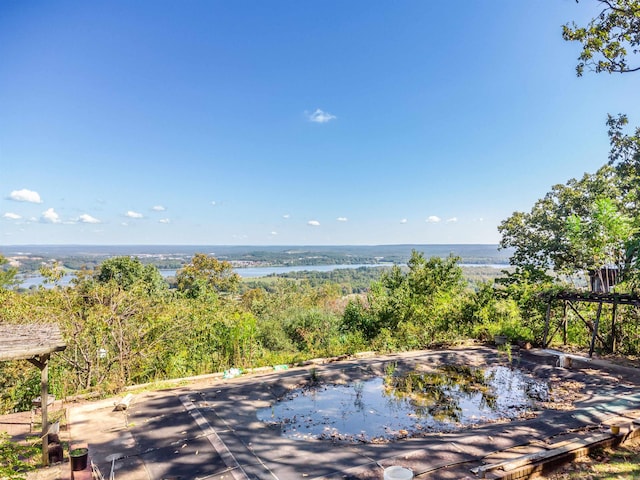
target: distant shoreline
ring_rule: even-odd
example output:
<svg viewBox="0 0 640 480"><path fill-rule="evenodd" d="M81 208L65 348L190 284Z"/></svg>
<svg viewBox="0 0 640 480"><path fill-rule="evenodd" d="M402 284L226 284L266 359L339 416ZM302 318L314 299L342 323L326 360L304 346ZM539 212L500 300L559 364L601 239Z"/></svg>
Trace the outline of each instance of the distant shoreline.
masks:
<svg viewBox="0 0 640 480"><path fill-rule="evenodd" d="M502 256L509 250L499 250L499 244L414 244L328 245L211 245L201 244L197 245L179 244L116 244L112 245L98 244L17 244L13 245L0 245L0 254L5 255L62 253L108 255L131 254L161 254L165 253L180 254L196 253L221 254L247 252L286 252L292 254L307 252L346 252L350 251L367 252L388 252L435 251L439 252L450 251L469 251L480 250Z"/></svg>
<svg viewBox="0 0 640 480"><path fill-rule="evenodd" d="M42 265L51 265L56 261L66 272L96 268L107 259L122 256L134 257L146 264L152 264L161 270L176 270L188 264L196 254L212 255L221 261L230 262L234 269L249 268L281 268L312 269L320 267L334 269L338 266L356 268L363 265L374 266L395 264L402 265L408 262L415 250L427 258L434 257L446 258L451 255L458 257L460 264L484 266L489 265L508 265L511 252L507 250L499 250L498 244L398 244L400 245L348 246L344 245L322 246L281 245L277 246L235 246L135 245L20 245L0 247L0 254L7 258L11 266L17 268L24 276L37 275Z"/></svg>

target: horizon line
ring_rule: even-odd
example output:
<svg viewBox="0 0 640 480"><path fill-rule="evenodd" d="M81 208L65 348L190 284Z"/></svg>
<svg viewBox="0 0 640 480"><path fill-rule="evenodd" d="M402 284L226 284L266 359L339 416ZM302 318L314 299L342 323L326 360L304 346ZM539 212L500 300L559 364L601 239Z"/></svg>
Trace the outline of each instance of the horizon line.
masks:
<svg viewBox="0 0 640 480"><path fill-rule="evenodd" d="M144 246L148 247L159 246L210 246L233 247L280 247L293 246L316 247L349 246L395 246L428 245L436 246L447 245L479 245L488 246L499 245L499 243L475 243L456 242L454 243L355 243L351 244L347 243L341 244L339 243L333 244L238 244L194 243L27 243L5 244L0 244L0 248L6 247L27 246Z"/></svg>

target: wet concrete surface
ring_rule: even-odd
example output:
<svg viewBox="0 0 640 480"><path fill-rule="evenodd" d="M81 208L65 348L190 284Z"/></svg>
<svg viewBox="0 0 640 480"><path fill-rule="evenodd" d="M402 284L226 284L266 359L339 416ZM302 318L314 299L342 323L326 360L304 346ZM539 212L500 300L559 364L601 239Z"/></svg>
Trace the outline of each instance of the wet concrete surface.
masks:
<svg viewBox="0 0 640 480"><path fill-rule="evenodd" d="M336 479L383 479L383 467L398 465L411 468L419 479L447 479L476 478L469 470L487 461L523 451L534 451L542 444L572 436L589 434L614 418L632 419L640 409L640 376L635 369L620 369L603 362L574 360L572 370L557 368L557 356L539 351L514 351L512 360L489 346L441 351L422 351L293 368L285 371L206 381L162 391L136 392L128 411L114 411L114 399L70 407L71 436L73 440L87 442L92 460L107 479L113 466L116 479L138 480L157 479ZM557 383L570 382L581 387L571 409L541 410L527 418L489 424L449 433L428 433L387 443L346 443L327 440L300 440L282 437L279 426L258 421L256 411L272 404L292 389L307 384L317 377L326 382L344 383L383 374L391 361L399 369L417 369L444 364L461 364L480 367L501 364L512 364L531 371L534 375Z"/></svg>

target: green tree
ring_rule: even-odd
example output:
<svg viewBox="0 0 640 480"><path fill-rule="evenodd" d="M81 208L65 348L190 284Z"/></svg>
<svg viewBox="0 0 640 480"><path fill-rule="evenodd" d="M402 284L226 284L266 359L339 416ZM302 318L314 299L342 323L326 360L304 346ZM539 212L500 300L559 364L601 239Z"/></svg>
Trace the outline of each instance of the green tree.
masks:
<svg viewBox="0 0 640 480"><path fill-rule="evenodd" d="M240 278L238 274L234 272L231 263L226 261L220 261L214 257L200 253L193 256L190 263L178 271L176 276L177 280L178 290L191 299L210 293L232 293L237 291L240 282Z"/></svg>
<svg viewBox="0 0 640 480"><path fill-rule="evenodd" d="M621 197L624 205L622 212L630 216L636 234L626 243L627 251L625 255L628 261L626 275L630 287L637 290L640 286L640 166L640 128L636 128L631 134L624 131L629 121L625 115L608 116L609 135L611 142L611 148L609 156L609 164L614 167L620 182Z"/></svg>
<svg viewBox="0 0 640 480"><path fill-rule="evenodd" d="M571 241L568 226L570 218L592 219L593 211L592 207L599 198L616 199L616 205L623 213L626 207L620 191L620 179L613 167L606 165L594 174L586 174L579 180L571 179L566 183L553 186L551 191L535 203L530 212L515 212L500 224L498 229L502 236L500 244L501 248L513 248L514 251L510 260L511 264L529 272L531 279L548 280L549 272L564 274L571 274L583 268L585 254L576 243Z"/></svg>
<svg viewBox="0 0 640 480"><path fill-rule="evenodd" d="M588 217L584 219L574 213L567 220L567 226L568 238L581 254L576 266L586 270L598 270L607 265L616 265L623 274L632 261L626 256L629 251L628 246L634 232L631 218L619 212L612 200L608 198L599 198L594 203Z"/></svg>
<svg viewBox="0 0 640 480"><path fill-rule="evenodd" d="M632 64L629 57L640 53L640 0L597 0L601 9L599 14L585 26L579 26L574 23L563 25L563 38L568 41L576 41L582 44L582 50L579 56L576 71L578 76L582 76L585 67L591 68L596 72L621 73L632 72L640 70L640 65Z"/></svg>
<svg viewBox="0 0 640 480"><path fill-rule="evenodd" d="M11 267L8 260L4 256L0 255L0 289L13 287L19 283L16 277L18 273L18 271L15 267Z"/></svg>
<svg viewBox="0 0 640 480"><path fill-rule="evenodd" d="M98 268L94 276L95 280L100 283L107 283L112 282L118 285L124 290L130 290L137 285L142 287L150 294L157 294L167 290L168 285L155 265L144 265L138 258L134 258L127 256L120 256L105 260Z"/></svg>
<svg viewBox="0 0 640 480"><path fill-rule="evenodd" d="M352 299L347 304L343 313L342 323L341 328L346 331L357 332L361 333L365 340L369 341L376 337L381 328L377 317L364 304L360 299Z"/></svg>
<svg viewBox="0 0 640 480"><path fill-rule="evenodd" d="M568 41L576 41L582 44L582 50L578 59L576 70L578 77L583 74L585 67L589 67L593 72L624 73L639 71L640 67L637 56L640 52L640 0L597 0L600 8L600 13L585 26L579 26L574 23L563 25L563 38ZM620 189L624 199L622 205L630 211L637 212L632 215L636 231L640 226L638 211L638 193L640 189L640 128L636 128L634 134L626 134L623 129L628 123L627 117L621 114L617 116L608 116L609 135L611 143L611 149L609 157L609 165L615 165L620 181ZM640 237L637 233L628 243L626 257L632 261L626 274L632 288L637 288L640 284ZM617 204L621 213L625 213L624 208Z"/></svg>
<svg viewBox="0 0 640 480"><path fill-rule="evenodd" d="M369 303L373 318L350 319L351 323L365 321L370 335L388 332L395 335L406 348L420 347L457 334L457 321L461 304L460 300L465 288L462 271L458 264L459 258L454 256L443 259L439 257L424 258L423 254L414 250L408 263L406 272L397 266L383 273L380 281L373 283L369 295ZM348 314L359 313L352 308Z"/></svg>

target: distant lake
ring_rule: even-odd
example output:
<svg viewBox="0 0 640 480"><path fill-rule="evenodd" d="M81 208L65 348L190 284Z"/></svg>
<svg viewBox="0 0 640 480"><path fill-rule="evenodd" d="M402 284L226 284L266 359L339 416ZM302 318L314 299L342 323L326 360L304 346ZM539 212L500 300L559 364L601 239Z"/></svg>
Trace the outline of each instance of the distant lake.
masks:
<svg viewBox="0 0 640 480"><path fill-rule="evenodd" d="M394 264L388 263L380 263L378 264L350 264L328 265L281 266L261 267L252 267L234 268L234 271L239 274L242 278L257 278L294 272L308 271L313 272L327 272L340 269L355 269L363 267L371 268L382 267L389 267ZM26 277L19 286L27 289L33 286L38 286L42 284L44 278L38 275ZM500 269L507 268L509 264L458 264L462 267L486 267ZM161 275L165 278L171 277L176 275L177 269L159 269ZM64 276L59 283L59 285L68 285L75 276L71 274Z"/></svg>

